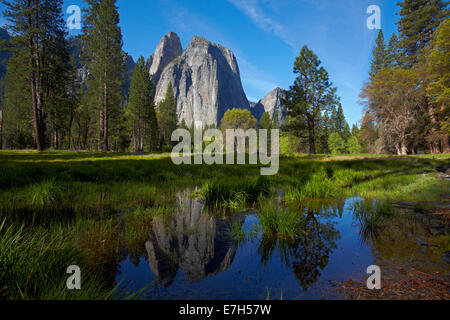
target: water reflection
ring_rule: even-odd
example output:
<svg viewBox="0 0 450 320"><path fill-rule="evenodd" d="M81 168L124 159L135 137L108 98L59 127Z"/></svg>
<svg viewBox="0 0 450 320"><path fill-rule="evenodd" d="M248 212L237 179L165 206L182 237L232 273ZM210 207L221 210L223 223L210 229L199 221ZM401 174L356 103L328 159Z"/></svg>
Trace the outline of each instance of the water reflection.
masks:
<svg viewBox="0 0 450 320"><path fill-rule="evenodd" d="M323 271L328 265L331 253L337 248L336 244L340 237L340 233L336 228L335 224L328 220L321 222L318 217L325 218L321 206L316 210L306 209L305 217L306 221L304 235L291 240L274 237L262 237L258 249L263 265L267 267L273 255L277 250L282 264L291 267L301 287L304 291L308 290L318 279ZM340 212L335 206L336 212ZM301 210L298 214L303 214Z"/></svg>
<svg viewBox="0 0 450 320"><path fill-rule="evenodd" d="M193 283L201 281L210 275L220 273L228 269L232 262L236 253L236 246L229 236L229 222L215 217L207 213L202 202L189 196L191 192L187 191L176 195L177 210L172 219L168 222L161 218L155 218L153 225L153 233L151 238L145 245L148 262L157 282L165 286L171 286L180 268L187 279ZM241 218L241 225L244 219Z"/></svg>
<svg viewBox="0 0 450 320"><path fill-rule="evenodd" d="M384 261L400 260L409 263L426 262L445 270L448 266L442 264L440 253L432 246L424 246L421 241L426 242L436 235L448 235L448 226L442 233L442 225L437 229L433 220L421 215L395 210L390 206L374 201L364 201L356 198L345 201L304 203L295 209L304 217L303 233L293 239L283 239L276 236L263 236L261 230L257 231L258 218L256 213L238 213L224 217L209 212L199 200L191 198L191 191L187 191L176 194L176 209L173 215L153 218L150 229L140 243L139 255L133 255L129 249L129 256L120 263L121 274L116 277L116 281L131 280L134 289L138 290L153 282L157 284L146 291L146 299L265 299L269 288L279 290L271 295L279 294L286 298L319 299L324 296L323 287L329 287L329 282L364 277L368 266L375 264L382 266ZM239 242L232 239L233 230L236 226L252 235Z"/></svg>

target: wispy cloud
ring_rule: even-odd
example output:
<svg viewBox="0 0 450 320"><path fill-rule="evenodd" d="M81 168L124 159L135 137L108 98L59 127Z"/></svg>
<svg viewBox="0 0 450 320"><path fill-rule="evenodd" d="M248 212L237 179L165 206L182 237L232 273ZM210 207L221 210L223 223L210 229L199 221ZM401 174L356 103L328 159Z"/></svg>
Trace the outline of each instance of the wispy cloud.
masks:
<svg viewBox="0 0 450 320"><path fill-rule="evenodd" d="M227 0L232 4L244 14L252 20L255 25L266 32L273 34L279 38L288 45L294 49L296 49L296 45L283 25L274 20L266 15L262 9L258 4L258 0Z"/></svg>

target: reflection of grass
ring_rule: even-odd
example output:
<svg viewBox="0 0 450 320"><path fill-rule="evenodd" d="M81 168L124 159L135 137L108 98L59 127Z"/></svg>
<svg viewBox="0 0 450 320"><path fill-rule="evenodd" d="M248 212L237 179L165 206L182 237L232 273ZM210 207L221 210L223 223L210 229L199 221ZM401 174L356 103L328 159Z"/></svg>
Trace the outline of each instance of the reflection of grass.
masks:
<svg viewBox="0 0 450 320"><path fill-rule="evenodd" d="M235 242L240 243L246 240L247 238L247 234L243 229L241 224L239 221L235 221L230 224L230 230L229 232L231 237Z"/></svg>
<svg viewBox="0 0 450 320"><path fill-rule="evenodd" d="M371 239L375 239L384 227L387 221L392 215L392 207L389 202L373 201L359 201L354 204L354 213L360 224L362 237L366 240Z"/></svg>

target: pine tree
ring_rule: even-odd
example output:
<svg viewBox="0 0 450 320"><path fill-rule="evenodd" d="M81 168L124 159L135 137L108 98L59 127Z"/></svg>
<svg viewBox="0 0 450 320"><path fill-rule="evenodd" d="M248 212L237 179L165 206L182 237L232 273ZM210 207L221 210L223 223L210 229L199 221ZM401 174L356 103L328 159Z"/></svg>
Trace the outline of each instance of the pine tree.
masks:
<svg viewBox="0 0 450 320"><path fill-rule="evenodd" d="M69 113L68 134L68 145L69 149L74 149L74 144L72 131L74 120L75 122L76 113L79 107L80 99L81 87L81 83L78 77L78 66L75 54L74 53L71 57L69 65L68 92Z"/></svg>
<svg viewBox="0 0 450 320"><path fill-rule="evenodd" d="M272 128L275 129L280 129L281 126L279 116L279 112L277 111L275 111L272 123Z"/></svg>
<svg viewBox="0 0 450 320"><path fill-rule="evenodd" d="M260 123L260 129L272 130L272 122L270 118L270 116L266 111L261 118Z"/></svg>
<svg viewBox="0 0 450 320"><path fill-rule="evenodd" d="M307 46L304 46L301 51L295 62L294 69L294 73L298 75L294 84L286 94L286 98L283 101L287 108L290 119L285 129L294 132L298 137L302 137L302 131L307 131L308 135L309 149L311 154L316 154L316 134L318 124L321 119L323 111L327 111L333 106L337 104L339 99L336 95L336 89L332 87L332 83L330 83L327 71L321 66L321 62L313 51L309 50Z"/></svg>
<svg viewBox="0 0 450 320"><path fill-rule="evenodd" d="M399 67L401 63L401 55L399 51L398 42L399 42L398 38L395 33L391 36L391 37L388 44L387 51L387 67L394 68Z"/></svg>
<svg viewBox="0 0 450 320"><path fill-rule="evenodd" d="M427 57L427 71L429 78L426 89L428 98L437 106L437 116L439 120L439 123L436 129L439 133L442 142L444 153L450 153L450 40L450 20L445 20L436 31L433 38L432 44Z"/></svg>
<svg viewBox="0 0 450 320"><path fill-rule="evenodd" d="M117 0L86 0L88 7L85 11L84 20L84 36L87 41L87 51L88 65L90 76L87 81L88 93L88 101L99 114L99 136L98 151L108 151L110 148L110 132L114 130L122 116L120 107L122 100L122 90L124 67L124 60L122 50L122 37L121 30L119 26L119 17L118 8L116 5Z"/></svg>
<svg viewBox="0 0 450 320"><path fill-rule="evenodd" d="M54 87L58 89L59 74L54 73L64 48L65 24L62 11L63 0L30 0L26 1L18 0L1 0L6 7L4 14L9 23L8 29L13 35L11 42L13 55L24 54L23 62L29 66L29 88L33 117L33 124L35 143L38 150L43 150L47 147L46 140L47 121L49 102L49 96L58 93L53 92Z"/></svg>
<svg viewBox="0 0 450 320"><path fill-rule="evenodd" d="M399 3L401 9L399 13L400 19L397 24L399 29L400 37L399 47L402 53L402 63L407 67L411 67L418 62L424 51L431 42L433 33L440 24L449 14L446 1L438 0L405 0Z"/></svg>
<svg viewBox="0 0 450 320"><path fill-rule="evenodd" d="M162 145L169 146L171 145L171 138L172 134L177 128L178 121L177 118L176 100L174 95L172 83L169 84L166 91L165 99L159 104L157 111L158 126L160 131L161 141Z"/></svg>
<svg viewBox="0 0 450 320"><path fill-rule="evenodd" d="M24 51L15 53L13 57L9 60L7 64L5 96L5 102L3 108L3 133L5 141L10 148L15 148L19 149L36 147L35 140L32 135L33 131L33 117L30 111L31 99L30 90L30 86L27 75L30 73L30 66L28 62L28 57Z"/></svg>
<svg viewBox="0 0 450 320"><path fill-rule="evenodd" d="M345 142L342 138L338 133L331 133L329 137L328 143L328 147L330 151L333 155L338 155L344 153L346 148L345 143Z"/></svg>
<svg viewBox="0 0 450 320"><path fill-rule="evenodd" d="M380 30L377 38L375 47L373 50L372 55L371 68L369 73L370 77L370 79L374 78L378 72L382 69L387 67L388 65L388 52L386 48L385 42L384 35L382 30Z"/></svg>
<svg viewBox="0 0 450 320"><path fill-rule="evenodd" d="M127 108L127 113L132 123L132 130L133 152L143 152L146 145L148 150L153 152L156 148L158 143L158 133L155 108L153 103L154 89L148 72L145 66L145 61L144 57L140 57L137 61L131 82L130 91L130 96Z"/></svg>
<svg viewBox="0 0 450 320"><path fill-rule="evenodd" d="M345 128L347 124L343 110L343 108L341 104L339 102L337 110L334 106L332 110L332 115L330 120L331 124L331 131L339 134L343 136Z"/></svg>

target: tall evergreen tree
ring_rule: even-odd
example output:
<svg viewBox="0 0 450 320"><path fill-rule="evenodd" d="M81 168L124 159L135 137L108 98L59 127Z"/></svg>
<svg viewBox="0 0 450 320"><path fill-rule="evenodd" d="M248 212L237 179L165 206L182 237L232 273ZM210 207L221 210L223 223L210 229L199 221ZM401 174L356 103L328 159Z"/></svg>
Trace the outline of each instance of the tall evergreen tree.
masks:
<svg viewBox="0 0 450 320"><path fill-rule="evenodd" d="M399 49L399 41L397 36L394 32L391 37L388 43L387 50L387 67L395 68L400 66L401 62L401 55Z"/></svg>
<svg viewBox="0 0 450 320"><path fill-rule="evenodd" d="M343 110L343 106L339 103L337 108L336 109L333 105L331 120L330 118L332 132L338 133L342 136L344 133L345 127L347 124Z"/></svg>
<svg viewBox="0 0 450 320"><path fill-rule="evenodd" d="M153 102L154 90L150 77L145 65L145 61L144 57L140 57L137 61L131 82L130 91L130 96L127 108L127 115L129 116L132 123L132 132L133 152L143 152L145 147L147 146L147 150L154 151L158 144L158 134L156 114Z"/></svg>
<svg viewBox="0 0 450 320"><path fill-rule="evenodd" d="M85 0L89 6L84 12L84 35L87 42L87 51L88 65L90 77L87 81L88 93L88 101L94 108L98 112L99 118L98 126L99 130L99 136L98 151L108 151L110 148L110 133L121 118L122 87L124 68L124 60L122 50L122 34L119 25L120 18L116 4L117 0Z"/></svg>
<svg viewBox="0 0 450 320"><path fill-rule="evenodd" d="M261 118L260 123L260 129L262 129L271 130L272 128L272 121L271 121L269 113L265 112Z"/></svg>
<svg viewBox="0 0 450 320"><path fill-rule="evenodd" d="M6 83L5 93L6 91L3 113L3 121L4 127L3 132L5 141L10 148L16 148L20 149L36 147L36 142L33 138L33 115L30 111L31 99L29 79L30 69L29 60L25 51L15 53L13 57L7 62Z"/></svg>
<svg viewBox="0 0 450 320"><path fill-rule="evenodd" d="M313 51L309 50L307 46L304 46L301 51L295 62L294 69L294 73L298 75L293 85L286 93L286 97L283 101L287 108L290 120L285 129L295 132L300 138L302 135L302 131L306 130L308 134L309 149L311 154L316 154L316 136L317 126L322 116L322 111L328 111L330 108L338 103L338 98L336 95L336 89L332 87L332 83L330 83L327 71L321 66L321 62Z"/></svg>
<svg viewBox="0 0 450 320"><path fill-rule="evenodd" d="M171 138L172 134L177 128L178 122L175 96L174 95L172 83L169 83L166 92L165 98L159 105L157 111L158 126L160 131L161 143L162 145L169 146L171 145Z"/></svg>
<svg viewBox="0 0 450 320"><path fill-rule="evenodd" d="M64 46L61 42L64 41L65 33L65 22L62 11L63 0L1 0L6 7L4 11L4 15L10 24L8 28L12 35L11 43L14 55L23 54L25 55L23 62L29 66L28 84L29 82L33 118L34 136L37 149L42 150L47 147L46 139L47 121L49 102L49 98L54 88L59 87L56 78L54 72L61 54Z"/></svg>
<svg viewBox="0 0 450 320"><path fill-rule="evenodd" d="M399 47L402 53L402 62L407 67L411 67L418 62L423 52L431 42L433 33L443 20L443 19L448 18L449 12L447 8L448 2L440 0L404 0L398 4L401 8L399 13L400 18L397 24L399 29L400 37Z"/></svg>
<svg viewBox="0 0 450 320"><path fill-rule="evenodd" d="M272 123L272 128L275 129L280 129L281 126L279 116L279 112L277 111L275 111Z"/></svg>
<svg viewBox="0 0 450 320"><path fill-rule="evenodd" d="M68 101L69 109L68 107L69 117L69 121L67 130L68 132L68 148L73 149L75 144L74 142L72 130L76 115L76 113L79 107L80 100L81 86L81 82L78 76L78 72L76 56L73 54L70 59L68 81Z"/></svg>
<svg viewBox="0 0 450 320"><path fill-rule="evenodd" d="M387 67L388 65L388 52L386 48L384 35L382 30L380 30L377 38L375 48L373 49L372 56L371 68L369 73L370 77L370 79L374 78L378 72L382 69Z"/></svg>
<svg viewBox="0 0 450 320"><path fill-rule="evenodd" d="M436 111L437 109L436 115L439 120L439 123L436 128L441 140L444 153L450 153L450 20L448 19L441 23L440 27L436 31L433 38L432 44L427 57L427 71L429 79L426 90L428 98L437 106Z"/></svg>

